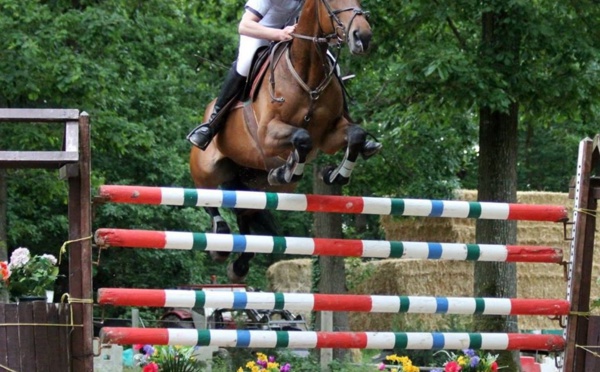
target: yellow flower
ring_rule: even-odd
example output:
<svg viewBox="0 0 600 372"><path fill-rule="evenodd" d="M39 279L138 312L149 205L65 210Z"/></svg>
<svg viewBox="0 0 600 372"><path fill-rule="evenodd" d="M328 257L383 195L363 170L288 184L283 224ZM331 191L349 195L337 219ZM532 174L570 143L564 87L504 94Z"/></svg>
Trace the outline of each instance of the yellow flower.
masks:
<svg viewBox="0 0 600 372"><path fill-rule="evenodd" d="M249 361L248 363L247 361L246 367L249 368L253 368L255 366L255 362L253 361Z"/></svg>
<svg viewBox="0 0 600 372"><path fill-rule="evenodd" d="M241 367L239 367L237 371L238 372L244 372L243 368Z"/></svg>
<svg viewBox="0 0 600 372"><path fill-rule="evenodd" d="M267 370L269 370L273 368L277 368L277 369L279 368L279 364L274 362L268 362L267 365Z"/></svg>
<svg viewBox="0 0 600 372"><path fill-rule="evenodd" d="M466 366L469 362L469 359L467 357L463 356L459 356L457 360L457 363L462 367Z"/></svg>

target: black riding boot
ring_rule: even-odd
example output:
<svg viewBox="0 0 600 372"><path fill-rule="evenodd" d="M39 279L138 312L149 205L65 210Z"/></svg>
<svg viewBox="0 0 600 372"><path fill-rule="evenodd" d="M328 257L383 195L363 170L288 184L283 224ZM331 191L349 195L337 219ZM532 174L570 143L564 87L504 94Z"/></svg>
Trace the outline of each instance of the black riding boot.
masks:
<svg viewBox="0 0 600 372"><path fill-rule="evenodd" d="M214 136L219 130L223 119L226 115L230 105L238 96L242 92L246 81L246 77L240 75L236 70L236 64L234 63L229 71L221 89L220 93L215 103L212 114L207 122L200 125L194 129L188 134L187 139L194 145L203 150L208 146Z"/></svg>

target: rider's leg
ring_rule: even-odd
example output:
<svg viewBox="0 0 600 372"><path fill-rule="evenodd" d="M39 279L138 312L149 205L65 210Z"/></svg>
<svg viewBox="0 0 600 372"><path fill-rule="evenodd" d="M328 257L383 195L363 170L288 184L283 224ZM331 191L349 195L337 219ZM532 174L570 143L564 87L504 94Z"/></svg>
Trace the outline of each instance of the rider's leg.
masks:
<svg viewBox="0 0 600 372"><path fill-rule="evenodd" d="M215 105L209 121L197 127L188 135L188 139L191 143L204 150L218 131L227 113L222 111L221 115L217 115L229 102L237 97L242 91L251 67L252 62L255 52L263 45L268 45L268 41L241 35L239 44L237 60L233 65L228 74Z"/></svg>
<svg viewBox="0 0 600 372"><path fill-rule="evenodd" d="M246 81L246 77L239 74L236 69L236 63L234 63L229 71L221 89L220 93L216 101L211 115L208 122L204 123L197 127L188 134L188 140L194 145L204 150L218 131L220 122L222 122L223 115L218 115L224 106L228 104L231 100L235 99L242 90Z"/></svg>

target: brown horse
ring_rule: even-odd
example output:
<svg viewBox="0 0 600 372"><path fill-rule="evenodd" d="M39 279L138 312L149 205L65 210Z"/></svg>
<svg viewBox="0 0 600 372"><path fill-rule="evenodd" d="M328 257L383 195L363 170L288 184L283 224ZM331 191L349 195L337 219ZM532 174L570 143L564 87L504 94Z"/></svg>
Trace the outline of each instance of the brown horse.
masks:
<svg viewBox="0 0 600 372"><path fill-rule="evenodd" d="M328 45L347 43L352 54L362 54L367 51L371 37L371 28L358 0L305 0L292 42L287 43L272 53L271 65L264 75L263 82L244 104L235 106L229 113L224 126L205 151L192 147L190 158L190 169L196 188L214 188L245 189L278 192L292 192L303 174L305 164L316 156L319 150L331 155L345 148L345 155L340 165L326 168L321 175L327 184L346 184L359 155L368 158L379 150L380 144L365 140L368 134L361 127L351 122L345 112L343 85L336 75L336 65L327 55ZM248 271L249 261L254 254L244 253L228 268L230 281L242 281ZM259 220L258 211L236 211L240 233L248 235ZM230 229L220 215L217 208L209 207L206 211L211 215L214 233L229 233ZM210 252L214 259L225 260L228 253ZM274 226L265 221L263 230L274 234ZM213 101L205 110L205 122L212 112Z"/></svg>

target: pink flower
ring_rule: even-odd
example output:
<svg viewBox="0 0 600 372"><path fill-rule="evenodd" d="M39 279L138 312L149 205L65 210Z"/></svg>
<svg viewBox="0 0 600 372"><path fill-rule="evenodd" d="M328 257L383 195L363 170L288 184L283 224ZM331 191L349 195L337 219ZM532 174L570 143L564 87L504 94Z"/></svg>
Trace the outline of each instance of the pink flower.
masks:
<svg viewBox="0 0 600 372"><path fill-rule="evenodd" d="M143 368L142 372L158 372L159 370L158 365L154 362L152 362L148 364Z"/></svg>
<svg viewBox="0 0 600 372"><path fill-rule="evenodd" d="M379 370L382 371L386 369L386 365L384 363L380 363L378 367Z"/></svg>
<svg viewBox="0 0 600 372"><path fill-rule="evenodd" d="M462 369L460 365L455 361L451 361L446 364L445 367L444 371L447 372L460 372Z"/></svg>
<svg viewBox="0 0 600 372"><path fill-rule="evenodd" d="M494 361L490 366L492 371L494 372L498 371L498 365L496 361Z"/></svg>

